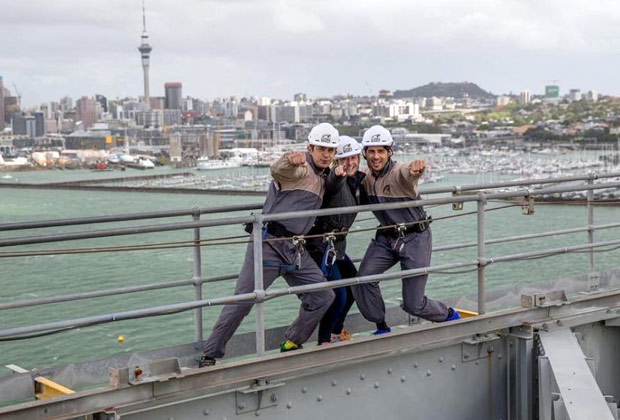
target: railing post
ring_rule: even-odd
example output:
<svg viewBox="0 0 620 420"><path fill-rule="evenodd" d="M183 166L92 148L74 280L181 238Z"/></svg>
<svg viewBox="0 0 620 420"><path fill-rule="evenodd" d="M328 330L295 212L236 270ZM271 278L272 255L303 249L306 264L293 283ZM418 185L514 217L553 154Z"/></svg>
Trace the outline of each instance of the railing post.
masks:
<svg viewBox="0 0 620 420"><path fill-rule="evenodd" d="M587 192L587 226L588 228L587 232L588 244L594 244L594 230L593 226L594 222L594 208L593 204L594 200L594 190L590 188ZM599 274L595 271L594 258L594 251L591 247L588 254L589 258L588 286L588 290L595 291L599 289ZM590 177L587 181L588 186L592 186L597 177L597 173L591 173Z"/></svg>
<svg viewBox="0 0 620 420"><path fill-rule="evenodd" d="M257 214L253 223L253 231L252 235L253 241L254 273L254 277L255 293L257 297L255 305L256 331L256 352L259 357L265 354L265 335L264 302L263 300L265 295L263 279L263 263L262 240L262 229L263 227L262 218Z"/></svg>
<svg viewBox="0 0 620 420"><path fill-rule="evenodd" d="M478 313L481 315L486 313L486 296L484 271L486 263L485 256L485 215L486 195L483 191L478 193L477 208L477 239L478 261Z"/></svg>
<svg viewBox="0 0 620 420"><path fill-rule="evenodd" d="M193 251L193 277L195 296L195 300L202 300L202 283L201 260L201 247L200 228L193 228L193 235L194 244ZM202 308L197 308L195 311L195 342L199 344L203 341L203 325ZM200 208L194 208L192 217L194 221L198 221L200 218Z"/></svg>

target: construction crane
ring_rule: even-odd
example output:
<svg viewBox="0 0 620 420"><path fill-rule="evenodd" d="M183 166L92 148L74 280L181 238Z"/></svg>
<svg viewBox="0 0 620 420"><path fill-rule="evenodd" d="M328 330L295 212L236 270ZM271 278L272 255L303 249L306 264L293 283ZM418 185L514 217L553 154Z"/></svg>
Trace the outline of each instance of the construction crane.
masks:
<svg viewBox="0 0 620 420"><path fill-rule="evenodd" d="M18 99L18 106L22 107L21 106L21 93L18 89L15 83L13 82L12 84L15 90L16 95Z"/></svg>

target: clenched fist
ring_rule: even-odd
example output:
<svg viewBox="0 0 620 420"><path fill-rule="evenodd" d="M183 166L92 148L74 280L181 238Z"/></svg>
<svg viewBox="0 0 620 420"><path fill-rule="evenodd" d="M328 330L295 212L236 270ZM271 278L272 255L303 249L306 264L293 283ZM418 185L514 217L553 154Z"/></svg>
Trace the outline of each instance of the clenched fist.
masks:
<svg viewBox="0 0 620 420"><path fill-rule="evenodd" d="M346 176L346 170L345 170L343 165L337 165L334 169L334 174L337 176Z"/></svg>
<svg viewBox="0 0 620 420"><path fill-rule="evenodd" d="M410 174L414 176L420 176L424 173L425 169L425 161L423 160L414 160L410 162L409 167Z"/></svg>
<svg viewBox="0 0 620 420"><path fill-rule="evenodd" d="M306 154L302 152L295 152L288 155L288 159L291 164L295 166L306 166L307 161L306 158Z"/></svg>

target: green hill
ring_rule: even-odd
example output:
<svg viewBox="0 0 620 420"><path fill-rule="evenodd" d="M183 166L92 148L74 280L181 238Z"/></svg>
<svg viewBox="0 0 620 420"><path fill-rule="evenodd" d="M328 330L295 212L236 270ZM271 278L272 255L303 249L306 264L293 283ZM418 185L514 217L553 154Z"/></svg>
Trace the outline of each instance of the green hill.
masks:
<svg viewBox="0 0 620 420"><path fill-rule="evenodd" d="M448 97L461 98L466 95L472 98L492 98L496 96L484 90L474 83L468 82L452 83L434 82L408 90L395 90L393 96L397 98L426 97Z"/></svg>

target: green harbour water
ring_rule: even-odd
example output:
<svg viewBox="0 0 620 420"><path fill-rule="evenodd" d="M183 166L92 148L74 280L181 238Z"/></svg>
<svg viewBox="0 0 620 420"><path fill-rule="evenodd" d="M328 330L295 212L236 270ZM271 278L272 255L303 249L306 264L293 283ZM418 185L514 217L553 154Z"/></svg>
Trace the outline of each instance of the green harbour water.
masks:
<svg viewBox="0 0 620 420"><path fill-rule="evenodd" d="M4 258L0 258L0 302L4 302L143 284L191 279L193 274L192 248L86 254ZM110 356L116 354L192 342L194 338L193 310L179 314L105 324L22 341L0 342L0 374L9 374L4 365L11 363L30 369ZM0 193L0 223L145 212L262 202L262 198L227 195L197 195L1 188ZM0 311L0 328L4 328L123 311L186 301L194 299L193 286ZM486 222L486 239L584 226L586 222L586 206L536 206L535 215L523 216L520 207L488 212ZM487 289L492 290L516 284L536 283L586 273L588 269L588 255L581 253L520 262L493 264L486 269ZM192 230L176 231L6 248L1 251L56 249L144 244L192 240ZM204 277L239 272L246 245L206 246L202 248L202 269ZM574 234L486 246L488 257L586 243L586 232ZM476 241L476 218L475 214L435 222L432 226L435 246ZM451 275L430 275L426 293L435 299L476 293L476 272ZM35 183L136 175L144 175L137 171L96 173L81 171L62 171L15 172L3 181ZM192 220L188 217L1 232L0 238L166 223ZM298 311L298 300L294 295L266 302L266 326L287 325ZM504 175L447 175L441 182L431 185L441 186L505 180L515 178ZM476 259L476 247L433 253L433 265ZM209 298L233 294L234 281L205 283L202 297ZM242 225L202 228L202 238L234 236L243 234ZM350 234L348 254L361 257L373 233ZM617 207L595 207L595 224L618 222L620 211ZM596 254L596 269L603 270L618 267L618 251ZM400 294L400 281L389 281L381 285L387 305L396 305ZM204 334L206 338L220 308L204 308ZM426 209L435 218L456 214L449 205ZM617 239L617 229L596 232L596 241ZM253 331L255 323L251 313L238 332ZM376 219L355 222L353 229L377 226ZM208 172L209 176L226 176L230 171L243 172L244 168ZM476 203L466 203L463 212L475 211ZM158 168L148 174L172 172L176 170ZM358 220L371 218L370 213L358 214ZM280 278L272 287L283 287L286 283ZM122 333L126 340L120 344L115 338ZM227 217L230 215L208 215L203 218ZM488 207L502 206L506 203L490 203Z"/></svg>

